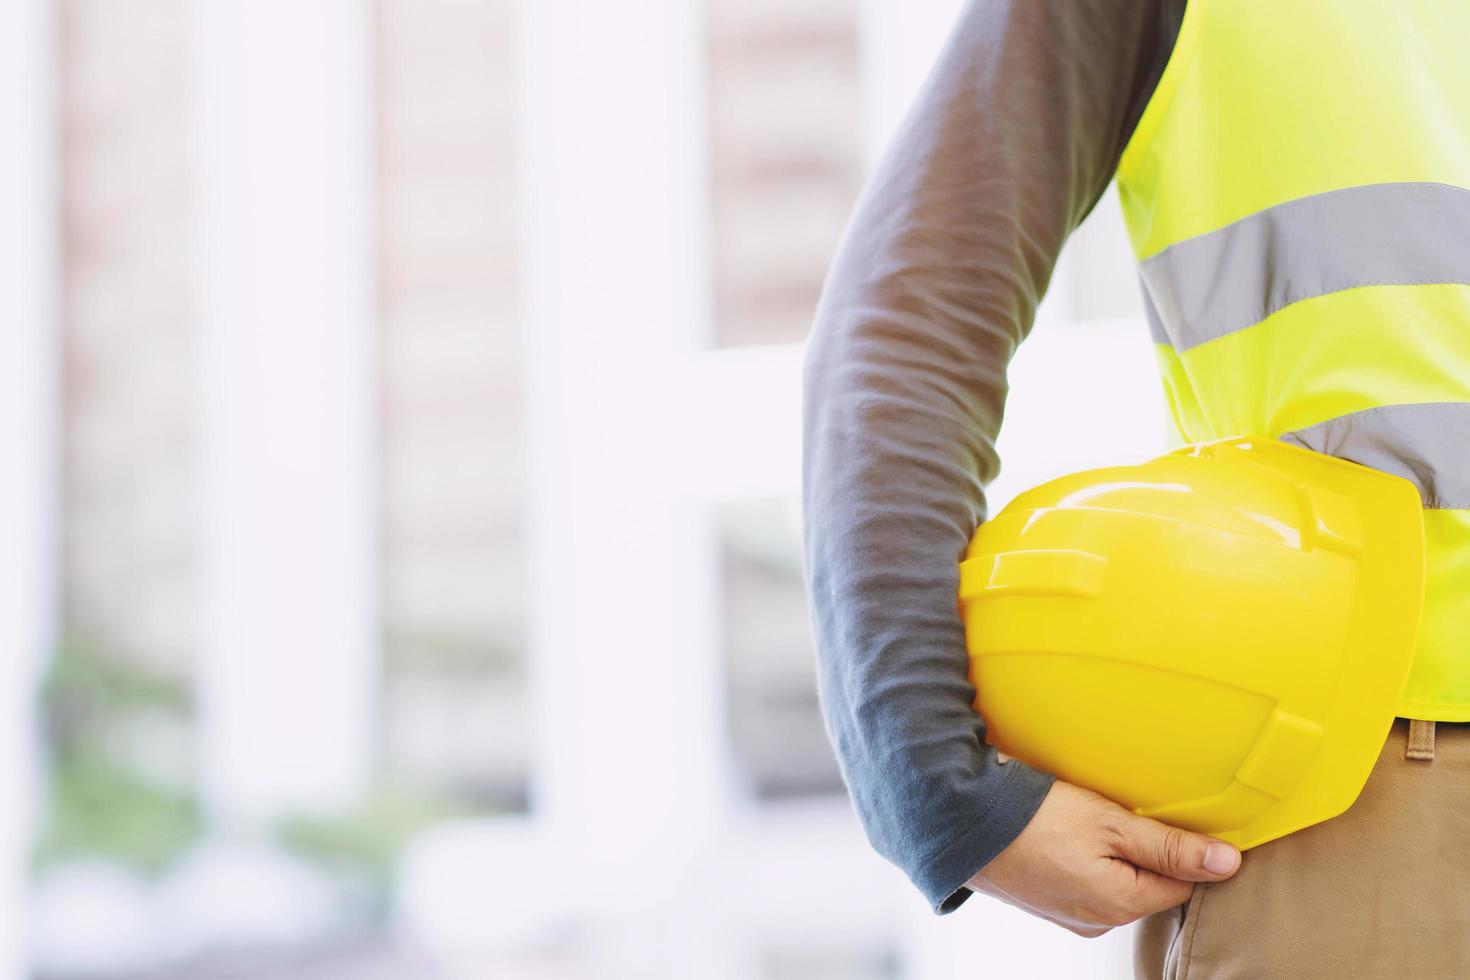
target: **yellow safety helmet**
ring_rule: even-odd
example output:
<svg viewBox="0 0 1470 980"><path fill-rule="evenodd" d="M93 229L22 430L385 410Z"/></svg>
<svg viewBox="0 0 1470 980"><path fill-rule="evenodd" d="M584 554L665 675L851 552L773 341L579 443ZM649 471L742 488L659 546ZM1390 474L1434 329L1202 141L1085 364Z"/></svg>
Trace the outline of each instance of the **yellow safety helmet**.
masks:
<svg viewBox="0 0 1470 980"><path fill-rule="evenodd" d="M1424 568L1422 510L1416 487L1395 476L1269 439L1234 438L1185 448L1142 464L1093 470L1055 480L1023 494L976 532L960 570L960 601L979 709L996 748L1151 817L1248 848L1338 815L1354 802L1378 757L1411 663L1422 603Z"/></svg>

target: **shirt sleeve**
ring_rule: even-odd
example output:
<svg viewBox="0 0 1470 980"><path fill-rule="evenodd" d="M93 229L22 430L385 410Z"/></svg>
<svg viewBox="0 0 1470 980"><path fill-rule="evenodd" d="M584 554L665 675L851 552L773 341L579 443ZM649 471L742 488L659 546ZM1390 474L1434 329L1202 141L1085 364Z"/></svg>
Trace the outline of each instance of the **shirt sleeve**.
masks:
<svg viewBox="0 0 1470 980"><path fill-rule="evenodd" d="M939 912L951 911L970 895L964 884L1020 832L1044 798L1053 778L1016 761L999 764L975 712L957 607L958 560L985 511L983 487L995 476L1008 361L1028 331L1062 245L1103 193L1173 44L1184 0L972 0L856 208L828 278L809 345L805 373L803 488L807 566L825 720L858 814L875 849L904 870Z"/></svg>

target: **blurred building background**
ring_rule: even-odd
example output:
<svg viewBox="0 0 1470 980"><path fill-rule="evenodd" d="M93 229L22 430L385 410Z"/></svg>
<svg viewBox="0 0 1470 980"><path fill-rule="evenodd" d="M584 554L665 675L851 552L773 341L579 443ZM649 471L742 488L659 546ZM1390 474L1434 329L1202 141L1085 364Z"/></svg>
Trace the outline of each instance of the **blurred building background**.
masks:
<svg viewBox="0 0 1470 980"><path fill-rule="evenodd" d="M797 481L800 349L831 253L865 175L940 46L959 0L670 0L620 5L561 0L267 0L14 0L0 16L7 213L0 292L14 308L0 346L8 476L0 487L0 541L14 557L0 621L12 659L0 775L11 810L0 823L8 901L0 975L53 980L175 978L950 977L983 948L998 977L1128 976L1125 934L1087 945L987 901L941 921L861 840L821 727L800 571ZM1109 197L1068 249L1033 338L1017 361L994 506L1048 475L1157 449L1164 429L1116 202Z"/></svg>

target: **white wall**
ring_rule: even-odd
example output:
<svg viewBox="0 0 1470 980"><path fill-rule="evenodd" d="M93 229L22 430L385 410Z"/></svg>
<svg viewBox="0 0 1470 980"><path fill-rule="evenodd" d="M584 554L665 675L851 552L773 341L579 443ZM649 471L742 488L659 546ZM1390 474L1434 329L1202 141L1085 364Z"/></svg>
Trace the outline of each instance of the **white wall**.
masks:
<svg viewBox="0 0 1470 980"><path fill-rule="evenodd" d="M13 0L0 6L0 124L5 147L0 156L0 354L0 576L0 979L23 976L27 921L25 900L30 836L34 825L36 749L34 699L40 667L56 637L56 520L58 325L58 205L54 151L57 144L54 11L42 0Z"/></svg>

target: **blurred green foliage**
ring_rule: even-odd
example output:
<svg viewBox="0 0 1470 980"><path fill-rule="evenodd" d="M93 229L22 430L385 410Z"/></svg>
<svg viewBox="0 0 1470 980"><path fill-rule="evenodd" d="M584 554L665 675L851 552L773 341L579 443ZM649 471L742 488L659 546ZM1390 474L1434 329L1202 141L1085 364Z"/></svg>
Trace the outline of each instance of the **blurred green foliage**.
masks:
<svg viewBox="0 0 1470 980"><path fill-rule="evenodd" d="M179 740L186 740L192 709L188 688L176 680L149 672L138 664L102 653L98 647L73 639L63 644L53 659L42 690L42 715L49 766L47 808L34 855L39 866L77 856L107 857L143 873L156 873L198 838L202 827L198 802L187 789L168 785L150 773L140 760L130 757L126 732L145 722L164 732L177 731Z"/></svg>
<svg viewBox="0 0 1470 980"><path fill-rule="evenodd" d="M68 857L93 856L110 858L144 873L158 873L199 836L201 827L197 803L192 795L170 792L117 765L93 758L79 758L57 766L52 774L49 817L36 849L36 862L42 867Z"/></svg>
<svg viewBox="0 0 1470 980"><path fill-rule="evenodd" d="M283 847L330 873L348 892L358 897L368 915L381 918L389 909L398 854L413 835L433 823L466 815L464 811L423 795L404 790L379 789L350 813L334 816L295 815L278 822L275 836Z"/></svg>
<svg viewBox="0 0 1470 980"><path fill-rule="evenodd" d="M70 858L91 857L112 860L142 874L158 874L204 833L200 804L185 778L173 782L158 778L156 760L139 757L165 739L169 750L188 758L193 720L193 702L188 684L150 671L144 665L102 652L98 646L71 639L56 652L43 687L41 707L48 760L47 807L34 856L39 868ZM427 825L472 813L432 795L405 789L379 788L349 813L328 816L296 815L281 820L272 828L276 843L331 875L368 916L381 916L389 908L397 856L406 842ZM130 737L142 730L152 731L153 740Z"/></svg>

